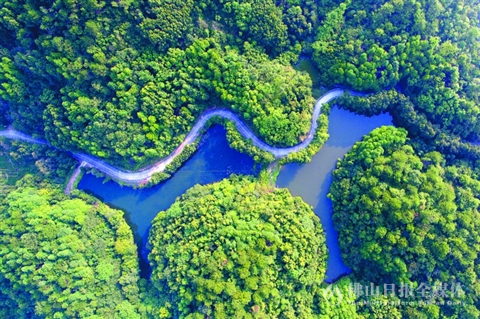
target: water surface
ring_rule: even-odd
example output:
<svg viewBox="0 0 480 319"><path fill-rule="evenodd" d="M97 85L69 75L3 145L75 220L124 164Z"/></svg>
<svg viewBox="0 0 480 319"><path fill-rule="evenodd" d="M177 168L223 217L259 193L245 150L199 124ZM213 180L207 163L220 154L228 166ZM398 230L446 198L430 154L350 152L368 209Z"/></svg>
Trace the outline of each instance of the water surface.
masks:
<svg viewBox="0 0 480 319"><path fill-rule="evenodd" d="M168 209L177 197L196 184L206 184L220 181L233 173L257 175L258 171L250 157L229 147L225 134L225 129L220 126L214 126L203 136L198 151L168 180L150 189L136 190L129 187L123 187L112 181L103 184L103 179L86 174L79 184L78 188L93 194L111 206L124 210L127 221L132 228L139 251L142 276L147 277L150 271L147 261L148 251L146 247L150 226L153 219L159 212ZM309 164L287 164L282 170L277 180L277 187L287 187L293 195L300 196L313 207L315 212L321 220L326 234L329 253L327 275L327 281L331 281L350 271L342 261L338 244L338 233L334 230L331 217L332 211L331 201L326 197L331 183L331 173L338 159L344 156L353 145L357 141L374 129L383 125L391 125L391 118L388 114L369 118L333 107L329 117L329 128L330 138Z"/></svg>
<svg viewBox="0 0 480 319"><path fill-rule="evenodd" d="M338 240L338 235L333 226L332 217L332 205L327 196L332 179L332 172L338 160L344 156L352 146L364 136L376 128L385 125L392 125L390 115L384 114L370 118L352 113L348 111L334 107L331 111L329 118L329 131L330 137L319 152L315 155L310 163L304 164L288 164L283 167L277 179L277 187L287 187L293 195L302 197L304 201L312 206L316 215L320 218L326 234L327 247L329 252L327 274L327 282L331 282L342 275L350 272L349 268L343 263L340 252Z"/></svg>
<svg viewBox="0 0 480 319"><path fill-rule="evenodd" d="M147 260L148 252L146 245L151 222L158 213L169 208L174 202L177 197L196 184L207 184L219 181L233 174L257 174L259 170L255 166L252 158L229 147L226 137L226 130L221 126L215 125L202 138L198 150L170 179L151 188L136 190L129 187L123 187L112 181L103 184L103 178L99 178L87 173L79 183L78 188L96 196L109 205L124 210L127 221L134 233L135 241L139 248L142 276L148 276L149 270Z"/></svg>

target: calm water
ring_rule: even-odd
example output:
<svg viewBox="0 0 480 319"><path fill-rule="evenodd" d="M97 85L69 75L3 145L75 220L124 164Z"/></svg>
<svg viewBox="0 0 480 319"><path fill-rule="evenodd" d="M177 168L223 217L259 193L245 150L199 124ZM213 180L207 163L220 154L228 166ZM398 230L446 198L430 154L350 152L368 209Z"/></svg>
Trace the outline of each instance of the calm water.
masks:
<svg viewBox="0 0 480 319"><path fill-rule="evenodd" d="M293 195L302 197L304 201L312 206L316 214L321 220L323 227L326 232L326 241L329 253L327 273L327 283L350 271L348 267L344 265L340 253L337 233L334 229L332 221L332 205L327 196L332 179L332 172L338 160L344 156L352 146L364 136L376 128L385 125L392 125L390 116L386 114L368 118L337 108L333 108L329 117L329 131L330 137L319 152L315 155L309 164L289 164L284 166L277 180L277 187L287 187Z"/></svg>
<svg viewBox="0 0 480 319"><path fill-rule="evenodd" d="M160 211L168 209L177 197L196 184L207 184L222 180L232 174L251 174L255 175L259 172L255 167L253 159L229 147L226 137L226 130L220 126L213 126L202 138L199 149L170 179L154 187L141 190L135 190L129 187L122 187L111 181L103 184L103 178L98 178L87 173L79 183L78 188L98 197L111 206L124 210L127 221L133 230L136 242L139 248L142 276L148 276L149 270L147 259L148 252L146 248L148 233L152 220Z"/></svg>
<svg viewBox="0 0 480 319"><path fill-rule="evenodd" d="M258 173L251 158L232 149L228 145L225 135L225 129L219 126L213 126L202 139L201 145L197 153L182 166L172 178L150 189L136 190L126 187L122 187L113 182L103 183L103 178L97 178L92 175L85 175L79 184L79 189L92 193L110 205L122 209L126 212L126 218L133 230L136 242L139 247L141 269L143 276L148 276L149 272L146 244L151 223L158 212L168 209L175 199L195 184L207 184L222 180L233 173L240 174L254 174ZM301 196L306 202L313 206L315 213L320 217L327 236L327 245L329 252L327 275L327 281L332 280L350 271L342 262L338 245L338 236L333 227L331 216L331 201L326 197L331 181L331 173L338 159L342 157L353 145L357 141L375 128L384 125L391 125L391 118L387 115L368 118L335 108L330 113L330 122L329 126L330 138L309 164L290 164L285 166L279 176L277 182L278 187L288 187L293 195Z"/></svg>

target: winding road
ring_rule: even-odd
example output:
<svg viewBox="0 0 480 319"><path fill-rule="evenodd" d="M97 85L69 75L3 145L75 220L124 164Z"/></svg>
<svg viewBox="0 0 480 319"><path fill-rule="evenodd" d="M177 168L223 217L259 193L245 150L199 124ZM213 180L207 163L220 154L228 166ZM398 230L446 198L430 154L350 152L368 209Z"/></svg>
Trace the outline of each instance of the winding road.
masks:
<svg viewBox="0 0 480 319"><path fill-rule="evenodd" d="M318 99L314 107L310 129L308 134L304 141L295 146L284 148L277 148L267 144L259 139L251 129L236 114L229 110L223 109L217 109L209 110L204 112L188 134L182 143L177 147L173 153L150 166L134 172L120 169L108 164L102 160L92 156L80 153L70 153L81 162L83 166L92 167L98 170L116 180L131 184L137 184L148 181L155 173L163 172L167 166L180 154L186 146L192 144L196 140L205 124L213 117L221 117L233 122L243 137L252 140L254 145L263 150L272 153L276 158L280 158L292 153L297 152L307 147L313 139L317 126L317 121L323 105L341 96L346 92L353 95L360 95L356 92L346 91L342 89L333 89ZM26 141L32 143L50 145L49 143L43 140L33 138L19 131L10 128L0 132L0 136L6 138Z"/></svg>

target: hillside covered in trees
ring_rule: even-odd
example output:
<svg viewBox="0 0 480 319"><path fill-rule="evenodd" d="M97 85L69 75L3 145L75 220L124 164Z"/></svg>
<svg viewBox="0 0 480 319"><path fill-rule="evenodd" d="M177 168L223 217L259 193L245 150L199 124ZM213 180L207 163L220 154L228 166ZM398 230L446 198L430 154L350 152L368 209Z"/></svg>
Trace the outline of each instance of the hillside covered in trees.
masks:
<svg viewBox="0 0 480 319"><path fill-rule="evenodd" d="M333 220L338 231L340 244L345 263L351 267L355 278L367 283L373 282L383 287L383 283L408 284L415 290L423 283L431 286L446 285L450 294L452 285L460 285L466 296L433 294L428 297L441 302L461 300L466 304L459 306L448 306L407 307L403 309L405 318L478 318L480 314L480 302L478 298L478 279L480 275L478 264L480 245L480 182L476 171L462 163L447 166L441 154L436 151L419 156L409 144L404 130L391 127L383 127L374 131L356 144L339 164L334 172L330 195L334 208Z"/></svg>
<svg viewBox="0 0 480 319"><path fill-rule="evenodd" d="M347 301L336 307L326 306L322 296L322 284L325 275L327 254L323 230L317 215L298 197L292 197L286 189L273 189L247 178L234 177L209 185L192 187L165 212L158 214L152 225L149 239L152 250L149 257L154 269L151 280L156 287L171 300L173 318L331 318L336 314L342 313L350 318L356 318L355 305L347 305ZM349 284L344 282L345 289Z"/></svg>
<svg viewBox="0 0 480 319"><path fill-rule="evenodd" d="M311 88L312 82L306 74L293 70L290 66L301 53L312 57L320 71L318 81L326 87L341 85L357 90L375 93L391 88L402 98L402 104L388 109L410 133L431 140L443 137L436 147L456 153L458 148L450 147L446 133L471 141L479 138L479 53L478 3L471 1L453 1L447 2L419 0L362 1L335 3L329 0L317 1L198 1L135 0L114 2L16 1L1 0L0 25L0 97L1 123L13 122L18 129L47 139L56 146L70 150L80 150L127 167L138 167L170 153L182 140L200 114L209 107L218 106L230 108L239 113L266 142L279 146L290 146L299 142L307 130L312 107Z"/></svg>
<svg viewBox="0 0 480 319"><path fill-rule="evenodd" d="M375 94L365 102L360 98L349 105L352 110L368 114L385 111L389 111L394 117L396 124L406 128L413 137L419 136L439 150L465 157L471 156L468 145L460 144L460 140L477 141L480 136L479 118L480 112L480 32L478 15L480 4L476 1L391 0L387 1L346 1L328 13L324 22L316 34L316 41L312 44L314 61L322 72L320 76L322 84L329 86L337 84ZM479 153L475 150L475 157L480 158ZM392 90L386 96L384 90Z"/></svg>
<svg viewBox="0 0 480 319"><path fill-rule="evenodd" d="M123 213L112 209L90 197L68 199L56 188L38 188L33 185L31 178L27 176L21 180L22 185L7 195L0 204L0 305L0 317L5 318L141 318L139 311L139 284L137 254L131 231L123 218Z"/></svg>
<svg viewBox="0 0 480 319"><path fill-rule="evenodd" d="M332 304L324 302L323 295L327 253L324 234L319 219L299 197L293 197L285 190L278 190L249 178L235 177L208 186L196 186L188 191L167 211L159 214L154 222L150 237L151 252L149 258L153 268L151 282L139 278L137 255L131 230L123 218L122 212L109 208L94 198L79 192L70 199L52 185L38 187L33 176L27 174L0 203L0 317L5 318L197 318L312 318L325 319L340 315L354 318L358 317L353 295L348 295L349 279L345 278L334 285L346 295Z"/></svg>
<svg viewBox="0 0 480 319"><path fill-rule="evenodd" d="M208 107L223 106L237 111L266 142L282 146L295 145L308 129L312 109L311 80L307 75L293 70L289 64L292 54L273 60L263 52L262 44L269 53L285 51L296 37L303 38L312 30L311 21L315 11L305 18L299 6L290 14L285 14L271 1L255 1L251 3L218 3L173 1L69 2L59 1L48 3L37 1L18 2L1 1L2 15L0 22L0 95L2 108L7 108L6 116L18 129L44 137L54 145L68 150L81 150L126 166L136 166L167 155L181 142L199 115ZM288 37L286 21L299 19L299 26L290 25L299 34ZM241 35L250 42L234 41L233 34ZM252 11L260 21L250 21ZM250 43L261 39L259 47ZM234 34L224 33L224 28Z"/></svg>

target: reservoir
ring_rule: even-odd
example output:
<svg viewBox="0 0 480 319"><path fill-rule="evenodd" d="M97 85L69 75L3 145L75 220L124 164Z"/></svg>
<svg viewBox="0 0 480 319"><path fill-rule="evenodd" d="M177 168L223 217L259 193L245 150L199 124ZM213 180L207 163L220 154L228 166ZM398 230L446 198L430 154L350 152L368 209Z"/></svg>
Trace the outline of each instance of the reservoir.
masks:
<svg viewBox="0 0 480 319"><path fill-rule="evenodd" d="M293 196L300 196L306 202L312 206L315 213L320 219L326 234L326 242L329 254L326 281L330 282L345 274L350 272L343 262L341 257L338 240L338 235L333 226L332 217L332 207L331 200L327 197L332 179L332 173L338 160L342 158L351 148L355 142L360 141L362 137L378 127L392 124L391 116L387 114L371 117L365 117L334 107L329 116L329 131L330 137L320 150L312 159L311 163L301 164L288 164L283 167L277 179L277 187L288 188Z"/></svg>
<svg viewBox="0 0 480 319"><path fill-rule="evenodd" d="M79 189L95 195L110 206L124 210L126 219L133 231L136 243L139 249L141 273L143 277L147 277L150 271L147 261L148 251L146 245L151 222L158 212L168 209L177 197L196 184L207 184L219 181L233 174L244 174L257 175L259 169L250 157L229 147L224 128L217 125L209 129L202 138L197 152L168 180L148 189L136 190L110 181L103 184L103 179L89 174L84 175L78 186ZM369 118L352 113L335 107L331 110L329 118L329 128L330 138L309 164L289 164L284 166L277 180L277 187L287 187L293 195L300 196L313 207L314 211L320 218L326 234L329 253L327 275L327 281L333 280L350 271L342 262L338 245L338 236L333 227L331 216L331 203L327 196L331 180L331 174L337 160L345 155L355 142L374 129L384 125L391 125L391 116L381 115Z"/></svg>
<svg viewBox="0 0 480 319"><path fill-rule="evenodd" d="M141 275L147 277L150 271L147 260L148 252L146 248L150 226L153 219L161 211L167 210L174 203L175 199L197 184L207 184L217 182L233 174L257 175L259 171L252 158L229 147L226 137L226 130L221 126L215 125L204 134L199 144L198 151L169 179L151 188L137 190L126 186L119 186L116 182L110 181L103 184L104 178L99 178L86 173L78 185L79 189L94 195L110 206L123 210L128 223L132 228L136 244L139 248Z"/></svg>

